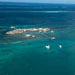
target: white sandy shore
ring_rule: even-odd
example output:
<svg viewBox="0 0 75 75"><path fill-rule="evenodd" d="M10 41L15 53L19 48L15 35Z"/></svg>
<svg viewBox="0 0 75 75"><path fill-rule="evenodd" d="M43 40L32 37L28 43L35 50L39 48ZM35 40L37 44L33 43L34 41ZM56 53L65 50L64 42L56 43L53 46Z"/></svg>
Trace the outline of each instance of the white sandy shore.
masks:
<svg viewBox="0 0 75 75"><path fill-rule="evenodd" d="M17 29L10 31L6 32L6 34L14 34L21 33L29 31L35 31L33 32L37 31L41 32L40 31L42 32L46 32L50 30L49 28L31 28L27 29Z"/></svg>

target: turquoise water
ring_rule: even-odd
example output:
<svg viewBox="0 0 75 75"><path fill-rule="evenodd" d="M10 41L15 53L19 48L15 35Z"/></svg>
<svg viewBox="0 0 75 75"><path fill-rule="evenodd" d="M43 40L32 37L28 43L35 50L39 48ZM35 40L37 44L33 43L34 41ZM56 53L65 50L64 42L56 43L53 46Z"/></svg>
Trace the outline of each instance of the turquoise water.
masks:
<svg viewBox="0 0 75 75"><path fill-rule="evenodd" d="M75 45L74 47L75 43L75 39L74 41L75 35L74 36L75 32L75 28L69 27L71 28L59 29L54 29L55 32L53 34L51 33L49 32L51 31L44 33L50 36L55 36L56 38L55 40L51 40L48 38L38 34L39 33L34 33L36 34L36 38L29 38L27 39L24 37L25 33L22 34L8 35L3 36L2 40L0 40L1 41L0 46L0 73L3 75L42 75L40 74L45 75L73 75L75 71L75 66L74 62L75 56ZM45 47L46 45L50 45L51 47L50 51L49 49L48 51ZM62 49L59 48L59 44L62 44Z"/></svg>
<svg viewBox="0 0 75 75"><path fill-rule="evenodd" d="M27 11L27 9L23 11L23 10L18 11L10 10L9 11L4 9L2 10L0 7L0 75L74 75L75 73L75 12L71 11L33 11ZM8 31L13 30L9 27L11 26L15 26L18 30L18 28L38 28L43 27L43 28L47 27L54 31L54 33L51 33L50 31L43 33L39 34L38 32L28 32L20 34L9 35L5 34ZM36 36L36 38L25 38L25 34L28 33L35 34ZM53 35L56 39L55 40L51 40L48 38L40 34L44 34L50 36L48 37L53 37ZM49 45L51 46L50 50L48 50L44 47L47 45ZM62 45L62 48L59 48L59 45Z"/></svg>

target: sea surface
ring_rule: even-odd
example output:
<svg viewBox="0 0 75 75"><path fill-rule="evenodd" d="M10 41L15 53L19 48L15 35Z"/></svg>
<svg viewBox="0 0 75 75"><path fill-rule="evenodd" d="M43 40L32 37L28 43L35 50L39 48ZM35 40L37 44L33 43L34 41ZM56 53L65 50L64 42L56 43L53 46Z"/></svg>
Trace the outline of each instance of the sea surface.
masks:
<svg viewBox="0 0 75 75"><path fill-rule="evenodd" d="M75 5L57 4L49 4L25 3L14 3L0 2L0 75L75 75ZM6 32L13 30L15 30L10 28L12 26L14 26L16 30L17 29L22 28L20 29L27 28L49 28L52 30L54 30L54 33L49 32L51 31L46 32L42 32L40 35L38 32L27 32L27 34L32 34L36 36L35 38L25 38L26 33L19 34L7 35ZM53 37L57 38L55 40L51 40L48 37L52 37ZM50 49L49 50L44 46L48 46L46 45L50 45ZM62 45L62 48L59 48L59 45ZM45 35L49 36L47 37L46 37L43 35Z"/></svg>

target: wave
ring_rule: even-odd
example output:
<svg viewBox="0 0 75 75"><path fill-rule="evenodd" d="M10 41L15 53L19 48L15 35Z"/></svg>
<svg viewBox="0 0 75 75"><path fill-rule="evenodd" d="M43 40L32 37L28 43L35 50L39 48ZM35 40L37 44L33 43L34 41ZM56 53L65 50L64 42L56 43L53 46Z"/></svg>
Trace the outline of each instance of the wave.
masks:
<svg viewBox="0 0 75 75"><path fill-rule="evenodd" d="M6 12L10 13L14 12L17 13L21 12L30 13L75 13L75 11L9 11L5 10L7 11L0 11L0 13L3 12L1 13L6 13Z"/></svg>

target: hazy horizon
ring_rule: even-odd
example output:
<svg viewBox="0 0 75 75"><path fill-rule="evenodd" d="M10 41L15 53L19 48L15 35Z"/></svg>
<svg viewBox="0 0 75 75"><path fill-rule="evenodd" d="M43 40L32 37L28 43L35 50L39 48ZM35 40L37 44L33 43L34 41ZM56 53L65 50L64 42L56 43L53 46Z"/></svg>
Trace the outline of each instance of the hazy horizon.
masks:
<svg viewBox="0 0 75 75"><path fill-rule="evenodd" d="M35 1L29 0L24 0L26 1L22 0L10 0L12 1L8 0L0 0L0 2L12 2L25 3L43 3L56 4L75 4L75 1L73 0L60 0L62 1L58 0L54 0L52 1L46 0L47 1L39 0L37 1L33 0Z"/></svg>

